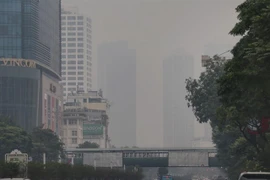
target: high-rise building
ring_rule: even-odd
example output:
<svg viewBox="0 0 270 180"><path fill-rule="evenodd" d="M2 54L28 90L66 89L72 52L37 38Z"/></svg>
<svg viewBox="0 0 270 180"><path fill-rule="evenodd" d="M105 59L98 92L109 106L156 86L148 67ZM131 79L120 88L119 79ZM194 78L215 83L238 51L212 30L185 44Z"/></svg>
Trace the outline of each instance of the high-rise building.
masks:
<svg viewBox="0 0 270 180"><path fill-rule="evenodd" d="M192 112L191 108L188 108L187 103L185 99L186 94L186 89L185 80L190 77L193 77L194 65L194 61L192 57L188 55L175 55L170 57L163 62L163 113L164 143L164 147L192 147L193 134L194 128L194 116Z"/></svg>
<svg viewBox="0 0 270 180"><path fill-rule="evenodd" d="M90 18L79 13L77 7L72 7L64 6L62 10L61 20L62 44L62 82L64 93L64 99L66 100L68 94L72 92L77 90L77 86L79 86L86 92L91 90L92 86L92 56L91 58L92 50L92 43L91 34L92 30L91 25L91 20Z"/></svg>
<svg viewBox="0 0 270 180"><path fill-rule="evenodd" d="M109 134L112 139L112 144L118 146L132 146L136 145L136 50L129 47L128 42L124 41L120 41L118 42L114 42L103 44L98 47L98 87L102 89L105 97L109 99L111 106L109 113L110 121Z"/></svg>
<svg viewBox="0 0 270 180"><path fill-rule="evenodd" d="M59 84L61 63L60 58L61 54L60 31L61 26L60 24L61 0L40 0L36 1L22 0L5 0L0 2L0 93L0 115L8 116L18 125L30 132L35 127L43 124L45 128L49 128L60 134L62 103L62 86Z"/></svg>

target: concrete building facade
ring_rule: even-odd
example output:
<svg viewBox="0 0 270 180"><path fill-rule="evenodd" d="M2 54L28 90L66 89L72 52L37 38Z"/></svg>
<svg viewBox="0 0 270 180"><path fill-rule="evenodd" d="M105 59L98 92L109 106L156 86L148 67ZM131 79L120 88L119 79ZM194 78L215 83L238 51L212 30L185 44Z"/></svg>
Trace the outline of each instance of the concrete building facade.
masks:
<svg viewBox="0 0 270 180"><path fill-rule="evenodd" d="M65 104L64 109L64 115L63 120L64 118L63 133L64 135L63 140L67 148L73 148L78 147L78 145L83 143L87 141L92 143L96 143L102 148L107 148L110 140L108 134L108 127L109 123L107 114L108 104L107 100L102 97L102 91L90 91L86 93L83 91L77 91L76 93L69 95Z"/></svg>

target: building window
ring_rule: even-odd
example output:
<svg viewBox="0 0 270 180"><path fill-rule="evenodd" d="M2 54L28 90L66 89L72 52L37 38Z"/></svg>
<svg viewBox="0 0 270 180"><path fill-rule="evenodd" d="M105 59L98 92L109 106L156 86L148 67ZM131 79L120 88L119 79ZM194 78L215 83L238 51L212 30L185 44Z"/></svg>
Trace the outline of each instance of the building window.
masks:
<svg viewBox="0 0 270 180"><path fill-rule="evenodd" d="M68 43L68 47L76 47L76 44L74 43Z"/></svg>
<svg viewBox="0 0 270 180"><path fill-rule="evenodd" d="M68 25L76 25L76 22L74 21L70 21L72 22L68 22Z"/></svg>
<svg viewBox="0 0 270 180"><path fill-rule="evenodd" d="M68 72L68 75L76 75L76 72Z"/></svg>
<svg viewBox="0 0 270 180"><path fill-rule="evenodd" d="M68 59L75 59L76 57L76 55L68 55Z"/></svg>
<svg viewBox="0 0 270 180"><path fill-rule="evenodd" d="M82 27L78 27L77 30L79 31L83 31L85 29Z"/></svg>
<svg viewBox="0 0 270 180"><path fill-rule="evenodd" d="M69 125L76 125L77 124L77 120L69 120Z"/></svg>
<svg viewBox="0 0 270 180"><path fill-rule="evenodd" d="M78 75L83 75L84 74L81 70L80 72L79 70Z"/></svg>
<svg viewBox="0 0 270 180"><path fill-rule="evenodd" d="M76 70L76 67L72 66L70 66L69 65L68 70Z"/></svg>
<svg viewBox="0 0 270 180"><path fill-rule="evenodd" d="M77 35L79 36L83 36L83 33L82 32L78 32Z"/></svg>
<svg viewBox="0 0 270 180"><path fill-rule="evenodd" d="M83 43L78 43L77 46L79 47L83 47Z"/></svg>
<svg viewBox="0 0 270 180"><path fill-rule="evenodd" d="M68 86L76 86L76 82L68 82Z"/></svg>
<svg viewBox="0 0 270 180"><path fill-rule="evenodd" d="M76 20L76 17L74 16L68 16L68 20Z"/></svg>
<svg viewBox="0 0 270 180"><path fill-rule="evenodd" d="M79 64L84 64L84 61L82 60L80 60L76 63Z"/></svg>
<svg viewBox="0 0 270 180"><path fill-rule="evenodd" d="M78 23L77 21L77 25L83 25L84 24L83 21L79 21Z"/></svg>
<svg viewBox="0 0 270 180"><path fill-rule="evenodd" d="M72 138L72 144L77 144L77 138Z"/></svg>
<svg viewBox="0 0 270 180"><path fill-rule="evenodd" d="M72 32L68 33L68 36L76 36L76 33L75 32Z"/></svg>
<svg viewBox="0 0 270 180"><path fill-rule="evenodd" d="M84 77L78 77L78 80L84 80Z"/></svg>
<svg viewBox="0 0 270 180"><path fill-rule="evenodd" d="M72 136L77 136L77 131L72 131Z"/></svg>
<svg viewBox="0 0 270 180"><path fill-rule="evenodd" d="M68 80L76 80L76 77L68 77Z"/></svg>
<svg viewBox="0 0 270 180"><path fill-rule="evenodd" d="M76 61L68 61L68 64L76 64Z"/></svg>
<svg viewBox="0 0 270 180"><path fill-rule="evenodd" d="M78 20L83 20L83 16L78 16L78 18L77 16Z"/></svg>
<svg viewBox="0 0 270 180"><path fill-rule="evenodd" d="M79 53L83 53L85 51L82 49L77 49L78 54Z"/></svg>
<svg viewBox="0 0 270 180"><path fill-rule="evenodd" d="M76 53L76 49L68 49L68 53Z"/></svg>
<svg viewBox="0 0 270 180"><path fill-rule="evenodd" d="M76 38L68 38L68 41L76 41Z"/></svg>
<svg viewBox="0 0 270 180"><path fill-rule="evenodd" d="M68 27L67 30L70 31L76 31L76 27Z"/></svg>

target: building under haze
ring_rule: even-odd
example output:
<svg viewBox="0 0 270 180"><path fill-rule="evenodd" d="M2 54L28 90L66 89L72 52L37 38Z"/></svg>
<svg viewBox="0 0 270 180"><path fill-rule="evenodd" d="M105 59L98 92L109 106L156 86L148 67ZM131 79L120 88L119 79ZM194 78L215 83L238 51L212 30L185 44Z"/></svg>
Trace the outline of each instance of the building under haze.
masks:
<svg viewBox="0 0 270 180"><path fill-rule="evenodd" d="M62 86L59 84L61 67L60 55L60 22L61 0L41 0L37 1L21 0L1 0L0 3L0 92L0 114L7 116L17 124L29 132L35 127L43 124L45 128L50 128L60 135L61 122L62 100Z"/></svg>
<svg viewBox="0 0 270 180"><path fill-rule="evenodd" d="M183 54L185 55L174 55L163 61L163 130L164 136L163 141L164 147L192 147L192 143L194 132L194 116L192 112L192 109L187 107L187 102L185 99L186 94L185 81L188 77L193 77L194 66L194 62L193 57Z"/></svg>
<svg viewBox="0 0 270 180"><path fill-rule="evenodd" d="M111 104L110 113L109 111L110 121L109 134L112 140L112 144L119 146L132 146L136 145L136 50L129 48L128 42L124 41L119 41L100 45L98 48L98 87L104 91L104 96L110 100Z"/></svg>
<svg viewBox="0 0 270 180"><path fill-rule="evenodd" d="M69 95L65 104L64 107L63 120L64 118L63 131L63 141L67 148L76 148L81 144L85 142L97 143L100 148L108 148L110 138L108 136L108 132L109 120L107 114L108 105L107 100L102 97L103 96L102 91L90 91L86 93L82 91L78 90L77 92Z"/></svg>
<svg viewBox="0 0 270 180"><path fill-rule="evenodd" d="M91 34L92 30L90 18L79 13L77 8L73 7L63 6L61 18L62 22L61 21L62 26L61 30L62 34L62 82L64 93L64 98L66 101L67 95L73 91L76 92L78 86L86 92L92 90L92 41Z"/></svg>

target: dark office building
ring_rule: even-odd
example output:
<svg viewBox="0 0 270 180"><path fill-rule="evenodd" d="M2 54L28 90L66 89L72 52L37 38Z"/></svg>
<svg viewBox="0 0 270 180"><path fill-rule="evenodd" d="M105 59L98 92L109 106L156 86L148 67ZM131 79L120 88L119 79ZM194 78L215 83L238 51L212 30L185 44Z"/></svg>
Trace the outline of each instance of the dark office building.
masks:
<svg viewBox="0 0 270 180"><path fill-rule="evenodd" d="M104 93L104 97L108 98L112 105L109 111L110 122L109 131L109 135L112 139L112 144L119 146L129 146L131 147L136 145L136 50L129 47L128 41L116 41L118 42L104 43L98 47L98 87L102 89Z"/></svg>
<svg viewBox="0 0 270 180"><path fill-rule="evenodd" d="M163 119L164 147L175 147L188 148L192 147L192 143L194 131L194 116L191 108L188 108L187 103L185 99L186 93L187 95L185 80L190 77L193 77L194 69L194 59L190 56L183 53L183 55L173 55L165 60L163 62Z"/></svg>
<svg viewBox="0 0 270 180"><path fill-rule="evenodd" d="M61 30L60 28L61 0L1 0L0 3L0 113L6 116L28 131L39 125L44 124L46 128L50 128L59 134L60 118L60 112L62 100L62 90L59 84L60 78L61 63L60 59L61 51ZM46 103L50 100L50 104Z"/></svg>

